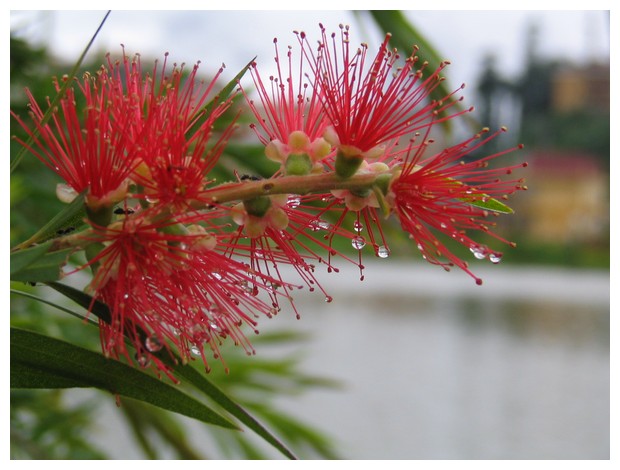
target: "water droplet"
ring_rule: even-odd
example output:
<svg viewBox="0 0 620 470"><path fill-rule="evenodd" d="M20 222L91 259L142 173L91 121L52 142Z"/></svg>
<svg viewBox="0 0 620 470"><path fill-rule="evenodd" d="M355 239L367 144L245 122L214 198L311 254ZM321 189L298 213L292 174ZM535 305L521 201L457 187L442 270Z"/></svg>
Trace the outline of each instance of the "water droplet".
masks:
<svg viewBox="0 0 620 470"><path fill-rule="evenodd" d="M327 303L331 303L333 301L333 297L328 295L328 296L325 297L325 302Z"/></svg>
<svg viewBox="0 0 620 470"><path fill-rule="evenodd" d="M443 229L447 229L447 225L446 224L442 222L440 225L441 228Z"/></svg>
<svg viewBox="0 0 620 470"><path fill-rule="evenodd" d="M198 356L202 355L201 354L201 348L194 344L190 347L190 351L193 355Z"/></svg>
<svg viewBox="0 0 620 470"><path fill-rule="evenodd" d="M361 250L366 244L366 242L364 238L360 236L357 236L352 239L351 243L354 249L359 250Z"/></svg>
<svg viewBox="0 0 620 470"><path fill-rule="evenodd" d="M489 255L489 259L492 263L496 264L500 262L502 259L502 253L490 253Z"/></svg>
<svg viewBox="0 0 620 470"><path fill-rule="evenodd" d="M360 232L362 231L364 227L363 226L360 222L356 220L354 223L354 230L359 233Z"/></svg>
<svg viewBox="0 0 620 470"><path fill-rule="evenodd" d="M329 230L331 227L330 223L327 222L319 219L314 220L310 222L310 227L312 231L327 230Z"/></svg>
<svg viewBox="0 0 620 470"><path fill-rule="evenodd" d="M146 354L142 354L136 353L134 357L137 362L139 366L144 368L148 366L150 364L150 360L148 356Z"/></svg>
<svg viewBox="0 0 620 470"><path fill-rule="evenodd" d="M163 344L159 337L155 334L153 334L146 339L145 342L146 349L150 352L155 352L159 351L163 348Z"/></svg>
<svg viewBox="0 0 620 470"><path fill-rule="evenodd" d="M301 202L301 198L298 196L291 196L293 195L289 196L287 203L288 207L292 208L296 208L299 206Z"/></svg>
<svg viewBox="0 0 620 470"><path fill-rule="evenodd" d="M389 257L390 253L389 249L385 246L382 245L377 248L376 253L377 256L384 259Z"/></svg>
<svg viewBox="0 0 620 470"><path fill-rule="evenodd" d="M479 259L483 259L486 258L488 254L485 248L481 246L475 245L470 246L470 251L474 254L475 258Z"/></svg>

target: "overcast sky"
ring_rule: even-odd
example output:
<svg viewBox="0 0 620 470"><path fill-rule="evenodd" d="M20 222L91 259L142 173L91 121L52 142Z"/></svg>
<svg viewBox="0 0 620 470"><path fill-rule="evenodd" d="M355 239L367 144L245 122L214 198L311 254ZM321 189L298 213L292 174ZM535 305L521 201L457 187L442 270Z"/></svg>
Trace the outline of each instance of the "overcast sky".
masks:
<svg viewBox="0 0 620 470"><path fill-rule="evenodd" d="M296 44L292 30L305 30L311 38L319 38L318 22L322 22L329 30L337 30L339 23L351 24L353 43L366 42L377 45L381 35L346 10L312 11L113 11L98 38L95 47L117 53L122 42L129 52L139 52L144 56L161 57L166 50L175 61L193 63L200 59L207 70L214 70L224 61L229 79L256 54L263 68L272 66L273 38L278 37L281 45ZM533 24L540 28L538 54L543 57L559 57L571 60L606 59L609 54L609 25L607 13L600 11L519 10L515 11L445 11L411 11L406 14L452 65L447 73L450 83L457 86L464 82L474 85L480 70L482 58L487 52L495 55L501 71L509 76L521 72L525 53L524 44L528 27ZM38 41L45 42L54 53L70 60L76 59L102 19L106 11L12 11L11 27Z"/></svg>

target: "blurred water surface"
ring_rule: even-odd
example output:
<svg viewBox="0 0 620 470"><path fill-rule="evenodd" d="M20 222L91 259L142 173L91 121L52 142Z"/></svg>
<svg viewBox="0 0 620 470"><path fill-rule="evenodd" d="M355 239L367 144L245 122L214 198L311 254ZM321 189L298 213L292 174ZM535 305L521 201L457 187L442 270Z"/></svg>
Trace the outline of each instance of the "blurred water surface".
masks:
<svg viewBox="0 0 620 470"><path fill-rule="evenodd" d="M315 295L299 296L300 321L281 315L261 329L291 326L310 332L314 339L306 350L305 370L341 380L343 390L314 392L298 398L282 400L282 407L331 432L344 458L358 459L609 459L609 341L609 272L497 267L474 271L485 280L480 287L464 274L425 266L390 262L368 266L363 283L356 282L357 271L345 271L327 279L334 302L325 305Z"/></svg>

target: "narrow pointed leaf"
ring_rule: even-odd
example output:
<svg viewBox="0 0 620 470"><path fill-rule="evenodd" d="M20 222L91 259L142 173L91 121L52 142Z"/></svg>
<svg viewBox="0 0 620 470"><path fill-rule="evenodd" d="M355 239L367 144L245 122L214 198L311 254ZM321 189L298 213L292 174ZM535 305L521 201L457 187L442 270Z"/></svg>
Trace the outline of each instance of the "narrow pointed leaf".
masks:
<svg viewBox="0 0 620 470"><path fill-rule="evenodd" d="M226 100L238 84L239 81L247 71L253 62L255 58L254 58L245 66L241 70L228 84L224 86L216 96L204 106L200 112L200 118L191 126L187 132L188 135L192 135L199 128L202 123L204 118L207 118L218 105L221 102Z"/></svg>
<svg viewBox="0 0 620 470"><path fill-rule="evenodd" d="M420 47L418 55L423 60L428 61L430 70L435 70L446 57L441 57L437 51L418 29L408 20L402 11L398 10L370 10L368 12L372 19L384 33L392 33L391 43L405 53L410 53L412 45L416 45ZM443 80L431 94L431 99L440 100L450 94L453 90L449 88L448 82ZM448 120L440 123L448 133L451 129L451 121ZM462 109L462 104L457 104L458 109Z"/></svg>
<svg viewBox="0 0 620 470"><path fill-rule="evenodd" d="M21 243L17 248L24 248L36 243L40 243L52 238L59 236L59 231L63 231L69 228L78 228L84 224L85 211L84 200L84 194L79 194L73 201L57 214L46 224L27 240Z"/></svg>
<svg viewBox="0 0 620 470"><path fill-rule="evenodd" d="M12 289L9 291L13 294L19 295L51 306L55 308L71 315L83 321L93 324L95 326L99 326L95 321L65 307L54 302L26 292L18 290Z"/></svg>
<svg viewBox="0 0 620 470"><path fill-rule="evenodd" d="M51 243L47 243L10 253L10 272L11 276L22 271L37 260L46 254L50 247Z"/></svg>
<svg viewBox="0 0 620 470"><path fill-rule="evenodd" d="M288 458L293 460L297 458L294 453L290 450L258 421L243 408L212 383L202 374L189 365L178 364L174 369L178 376L185 379L235 417L242 423L252 430Z"/></svg>
<svg viewBox="0 0 620 470"><path fill-rule="evenodd" d="M514 213L513 209L499 201L495 199L491 198L486 198L482 199L478 199L474 200L464 199L463 200L471 205L482 209L500 213L509 214Z"/></svg>
<svg viewBox="0 0 620 470"><path fill-rule="evenodd" d="M14 281L27 282L47 282L59 280L62 276L62 268L66 263L71 252L70 248L65 250L57 251L50 253L46 253L35 260L29 263L25 267L10 273L10 279ZM20 252L11 253L12 258Z"/></svg>
<svg viewBox="0 0 620 470"><path fill-rule="evenodd" d="M91 296L84 292L67 285L56 282L48 282L47 285L75 302L93 314L106 323L111 323L111 316L107 305L95 299Z"/></svg>
<svg viewBox="0 0 620 470"><path fill-rule="evenodd" d="M136 399L173 412L179 413L206 423L232 429L238 429L234 424L210 408L182 392L177 388L153 377L139 370L112 359L108 359L99 354L63 341L32 332L11 327L11 370L10 379L12 388L46 388L95 387L123 396Z"/></svg>

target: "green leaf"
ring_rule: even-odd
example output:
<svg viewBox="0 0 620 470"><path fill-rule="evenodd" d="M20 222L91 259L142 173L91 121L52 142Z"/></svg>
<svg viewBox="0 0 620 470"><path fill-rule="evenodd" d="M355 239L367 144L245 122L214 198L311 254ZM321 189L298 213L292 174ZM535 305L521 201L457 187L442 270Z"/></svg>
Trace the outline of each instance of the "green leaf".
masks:
<svg viewBox="0 0 620 470"><path fill-rule="evenodd" d="M47 243L10 253L10 272L11 276L27 268L27 267L46 254L52 243Z"/></svg>
<svg viewBox="0 0 620 470"><path fill-rule="evenodd" d="M103 321L109 324L111 323L111 315L108 306L99 300L95 300L92 296L70 286L56 282L48 282L47 285L84 308L96 316Z"/></svg>
<svg viewBox="0 0 620 470"><path fill-rule="evenodd" d="M35 282L47 282L59 280L62 276L62 266L66 263L72 249L62 250L44 254L34 259L30 259L34 253L38 254L41 252L37 249L27 254L20 256L25 250L11 253L11 270L10 279L14 281L37 283ZM14 265L13 261L14 256L16 260ZM22 264L21 268L17 269Z"/></svg>
<svg viewBox="0 0 620 470"><path fill-rule="evenodd" d="M11 289L10 291L12 295L13 294L19 295L51 306L55 308L71 315L81 320L81 321L93 324L94 326L98 326L98 323L91 319L86 317L85 316L64 307L63 306L51 301L20 290Z"/></svg>
<svg viewBox="0 0 620 470"><path fill-rule="evenodd" d="M412 45L417 45L420 49L417 55L423 60L428 61L429 65L429 70L435 70L444 59L424 36L406 17L401 10L371 10L367 12L383 33L391 33L392 35L390 42L400 50L410 52ZM454 90L448 87L447 80L438 84L437 88L430 95L433 100L442 100ZM449 119L441 124L447 132L451 130L451 121ZM463 106L460 103L456 103L457 109L462 110Z"/></svg>
<svg viewBox="0 0 620 470"><path fill-rule="evenodd" d="M59 232L70 228L74 229L84 224L84 218L86 215L84 203L84 192L76 197L73 201L57 214L47 223L27 240L18 245L16 248L23 248L28 247L36 243L39 243L55 237L59 236Z"/></svg>
<svg viewBox="0 0 620 470"><path fill-rule="evenodd" d="M253 58L247 65L243 67L239 73L226 85L221 89L219 93L200 110L198 114L200 116L192 126L188 129L187 134L191 135L197 131L202 123L222 101L226 100L237 85L240 80L247 71L256 58Z"/></svg>
<svg viewBox="0 0 620 470"><path fill-rule="evenodd" d="M205 376L189 365L183 365L179 363L174 369L178 376L185 379L231 414L278 450L289 459L297 459L297 457L278 439L242 407L229 397L206 378Z"/></svg>
<svg viewBox="0 0 620 470"><path fill-rule="evenodd" d="M483 196L481 199L467 199L463 198L459 199L471 205L482 209L491 211L499 213L510 214L514 213L513 209L499 201L493 198Z"/></svg>
<svg viewBox="0 0 620 470"><path fill-rule="evenodd" d="M238 429L234 424L210 408L172 386L137 369L72 344L36 333L11 327L10 343L11 347L11 363L10 376L11 388L47 388L92 387L107 390L112 393L135 399L211 424L231 429Z"/></svg>

